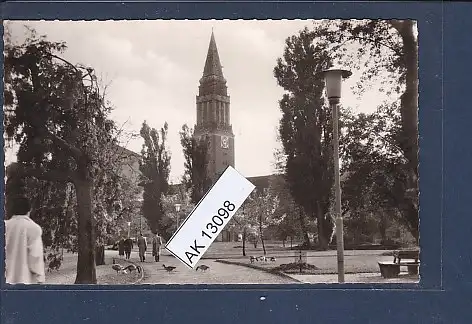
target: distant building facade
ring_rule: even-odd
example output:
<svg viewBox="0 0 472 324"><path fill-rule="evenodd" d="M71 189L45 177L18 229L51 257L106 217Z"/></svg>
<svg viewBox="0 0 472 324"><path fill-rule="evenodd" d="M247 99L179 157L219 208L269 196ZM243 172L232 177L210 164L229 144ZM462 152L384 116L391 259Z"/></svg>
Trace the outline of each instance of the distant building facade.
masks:
<svg viewBox="0 0 472 324"><path fill-rule="evenodd" d="M140 160L141 158L140 154L136 153L121 146L116 145L116 151L115 149L116 157L116 162L118 163L119 171L121 176L127 179L133 184L138 184L141 180L141 173L139 167Z"/></svg>

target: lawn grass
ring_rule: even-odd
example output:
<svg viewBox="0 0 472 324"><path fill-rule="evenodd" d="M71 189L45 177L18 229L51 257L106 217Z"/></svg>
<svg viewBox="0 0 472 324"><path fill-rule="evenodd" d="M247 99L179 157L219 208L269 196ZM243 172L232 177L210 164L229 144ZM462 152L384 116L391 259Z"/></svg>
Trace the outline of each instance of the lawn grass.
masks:
<svg viewBox="0 0 472 324"><path fill-rule="evenodd" d="M124 273L108 272L107 270L107 273L97 277L97 283L106 285L113 284L129 284L129 285L133 284L141 278L141 274L139 274L136 270L131 273L124 274ZM102 267L104 266L99 266Z"/></svg>
<svg viewBox="0 0 472 324"><path fill-rule="evenodd" d="M280 245L274 244L267 244L266 253L267 261L255 261L251 264L250 256L258 257L263 255L263 250L249 245L246 250L246 256L242 256L242 253L239 242L227 243L216 242L210 248L208 252L204 255L203 259L212 258L229 261L239 264L271 271L283 271L287 273L297 272L300 273L299 269L284 269L280 268L294 263L298 264L299 251L288 248L284 248ZM378 261L389 261L392 255L392 251L358 250L350 250L345 252L344 256L346 273L375 273L379 272ZM334 250L326 251L303 251L306 256L303 261L307 263L307 269L302 269L302 273L307 274L332 274L337 273L337 252ZM269 260L270 257L275 257L275 262Z"/></svg>

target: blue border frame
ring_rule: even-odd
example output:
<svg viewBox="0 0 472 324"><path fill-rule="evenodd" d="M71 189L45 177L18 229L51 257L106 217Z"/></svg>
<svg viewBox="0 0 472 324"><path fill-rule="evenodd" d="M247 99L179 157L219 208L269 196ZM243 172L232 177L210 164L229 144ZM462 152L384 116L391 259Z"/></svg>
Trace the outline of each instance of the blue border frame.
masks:
<svg viewBox="0 0 472 324"><path fill-rule="evenodd" d="M124 322L150 321L179 322L188 321L285 323L289 320L295 322L345 323L349 322L416 323L467 323L467 310L470 306L471 294L461 296L472 286L470 275L471 264L469 248L459 244L471 237L471 222L466 202L472 201L472 195L468 185L472 179L470 171L472 156L467 138L472 138L467 132L472 110L466 110L463 94L467 94L467 80L461 76L466 66L460 66L460 59L471 57L468 30L472 30L467 4L431 2L290 2L220 2L150 3L76 2L62 3L47 1L42 3L24 2L3 2L1 9L3 19L166 19L238 19L383 18L407 18L418 20L420 55L420 94L419 101L420 163L420 206L421 281L419 285L311 285L256 286L222 285L194 286L185 285L127 286L80 286L68 287L48 286L42 287L7 287L2 279L1 310L6 323L29 323L39 320L46 323L64 323L90 320L94 323L115 321ZM461 42L454 41L459 35ZM45 303L38 301L47 297ZM454 55L448 56L446 50Z"/></svg>

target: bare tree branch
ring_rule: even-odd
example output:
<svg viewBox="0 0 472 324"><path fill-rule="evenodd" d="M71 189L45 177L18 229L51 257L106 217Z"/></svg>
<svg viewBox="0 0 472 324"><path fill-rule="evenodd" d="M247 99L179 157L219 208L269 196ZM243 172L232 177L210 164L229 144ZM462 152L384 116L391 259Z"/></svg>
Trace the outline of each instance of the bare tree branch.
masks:
<svg viewBox="0 0 472 324"><path fill-rule="evenodd" d="M81 159L83 156L83 152L63 139L50 132L47 128L46 125L41 124L38 122L33 118L29 121L36 129L38 131L46 138L49 138L55 144L68 152L76 159Z"/></svg>
<svg viewBox="0 0 472 324"><path fill-rule="evenodd" d="M62 58L58 56L53 54L49 54L50 56L59 60L65 63L71 67L77 72L79 73L80 72L77 67L73 64Z"/></svg>
<svg viewBox="0 0 472 324"><path fill-rule="evenodd" d="M400 56L402 53L398 50L400 49L395 48L392 46L378 40L372 39L372 38L357 36L349 36L349 39L352 40L357 40L366 41L372 43L388 48L394 52L396 54Z"/></svg>

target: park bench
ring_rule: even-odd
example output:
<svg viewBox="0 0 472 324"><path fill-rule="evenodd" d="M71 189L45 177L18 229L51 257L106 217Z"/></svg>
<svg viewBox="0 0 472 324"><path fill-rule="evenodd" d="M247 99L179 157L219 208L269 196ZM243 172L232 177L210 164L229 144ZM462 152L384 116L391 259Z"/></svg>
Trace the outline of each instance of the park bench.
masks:
<svg viewBox="0 0 472 324"><path fill-rule="evenodd" d="M419 250L401 250L397 251L394 251L393 256L394 257L393 262L378 262L380 270L382 277L387 278L391 278L398 277L400 270L400 266L407 266L409 274L418 274L419 262ZM410 260L408 261L401 261L403 260Z"/></svg>

